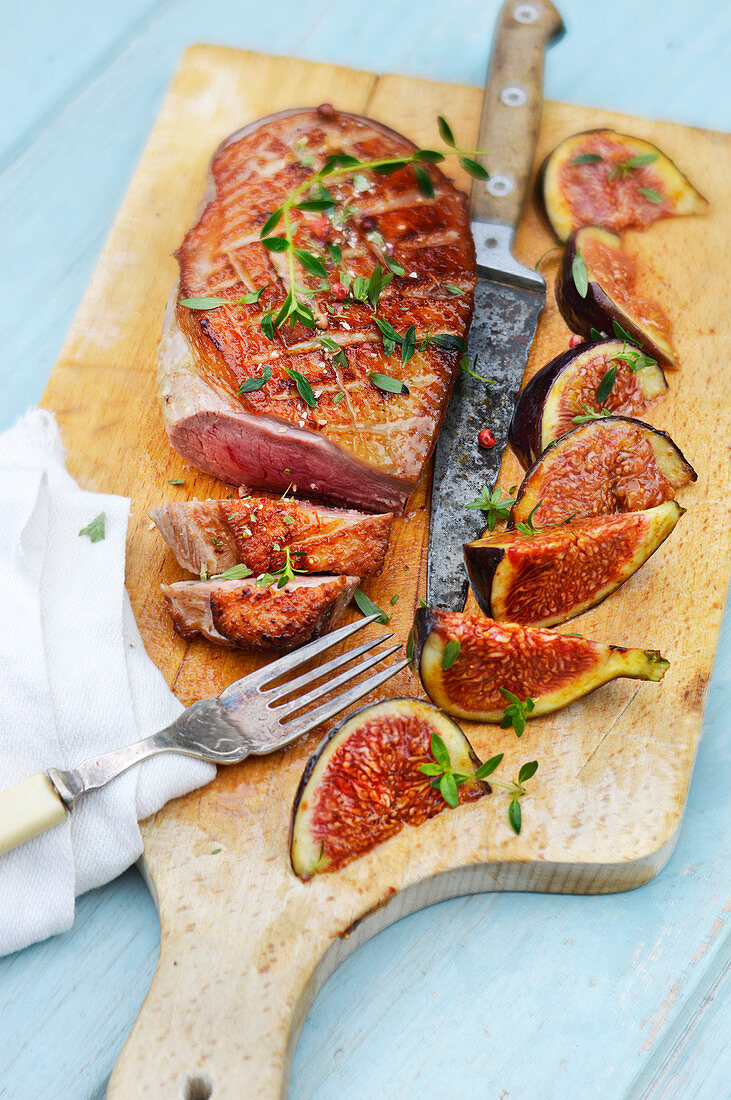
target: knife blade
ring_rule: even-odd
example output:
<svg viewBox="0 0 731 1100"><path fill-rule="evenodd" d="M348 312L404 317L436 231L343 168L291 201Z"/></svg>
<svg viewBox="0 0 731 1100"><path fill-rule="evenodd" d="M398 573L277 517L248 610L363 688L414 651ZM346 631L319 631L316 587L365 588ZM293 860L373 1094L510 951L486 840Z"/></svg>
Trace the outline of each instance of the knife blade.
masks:
<svg viewBox="0 0 731 1100"><path fill-rule="evenodd" d="M435 451L427 566L427 604L455 611L463 610L468 586L462 552L463 543L478 537L486 525L482 512L465 507L486 487L492 491L501 461L513 408L546 294L545 280L534 270L524 267L512 254L513 241L528 187L541 116L543 57L547 44L563 32L563 22L550 0L507 0L499 12L483 102L478 148L492 151L483 161L491 176L487 181L473 180L470 201L470 217L478 264L474 314L468 341L468 354L475 374L492 379L490 384L460 370ZM496 442L489 451L478 446L477 435L486 426L492 431Z"/></svg>

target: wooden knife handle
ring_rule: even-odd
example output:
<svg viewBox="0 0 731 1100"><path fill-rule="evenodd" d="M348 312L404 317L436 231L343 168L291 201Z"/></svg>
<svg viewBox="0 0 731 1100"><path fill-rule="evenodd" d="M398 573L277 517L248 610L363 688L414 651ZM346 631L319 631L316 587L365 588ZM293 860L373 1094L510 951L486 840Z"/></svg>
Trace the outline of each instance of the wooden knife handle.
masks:
<svg viewBox="0 0 731 1100"><path fill-rule="evenodd" d="M562 19L550 0L507 0L502 7L497 21L482 109L477 148L487 152L487 157L476 157L490 173L490 180L473 180L469 211L473 220L499 223L516 228L527 191L539 129L542 107L543 59L547 45L564 31Z"/></svg>

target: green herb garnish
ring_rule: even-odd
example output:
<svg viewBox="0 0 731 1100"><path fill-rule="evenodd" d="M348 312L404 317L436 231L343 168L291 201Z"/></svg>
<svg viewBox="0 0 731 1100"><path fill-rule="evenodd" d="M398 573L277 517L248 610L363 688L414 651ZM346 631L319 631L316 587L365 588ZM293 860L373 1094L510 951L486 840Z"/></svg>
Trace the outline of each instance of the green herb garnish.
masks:
<svg viewBox="0 0 731 1100"><path fill-rule="evenodd" d="M237 390L238 395L259 390L271 379L271 369L267 364L263 368L261 376L254 376L245 380Z"/></svg>
<svg viewBox="0 0 731 1100"><path fill-rule="evenodd" d="M92 544L105 539L105 530L106 512L101 512L84 528L79 531L79 536L85 535L89 538Z"/></svg>
<svg viewBox="0 0 731 1100"><path fill-rule="evenodd" d="M499 690L508 703L504 710L503 717L501 721L501 728L506 729L512 727L517 737L521 737L525 729L527 716L535 709L535 701L529 696L523 701L515 694L500 686Z"/></svg>
<svg viewBox="0 0 731 1100"><path fill-rule="evenodd" d="M596 400L599 405L603 404L609 396L616 380L617 371L617 367L613 366L608 369L602 378L596 392Z"/></svg>
<svg viewBox="0 0 731 1100"><path fill-rule="evenodd" d="M577 250L572 263L572 276L577 291L582 298L586 297L588 290L588 276L586 266L580 251Z"/></svg>
<svg viewBox="0 0 731 1100"><path fill-rule="evenodd" d="M580 404L584 411L582 414L578 414L572 418L572 423L579 424L583 424L595 420L611 416L610 412L603 408L593 409L583 402Z"/></svg>
<svg viewBox="0 0 731 1100"><path fill-rule="evenodd" d="M664 197L655 189L642 187L638 187L637 190L645 199L653 204L661 205L664 201Z"/></svg>
<svg viewBox="0 0 731 1100"><path fill-rule="evenodd" d="M295 383L298 392L301 397L309 407L315 408L317 404L312 388L309 382L301 373L294 369L285 367L285 372Z"/></svg>
<svg viewBox="0 0 731 1100"><path fill-rule="evenodd" d="M459 656L461 645L459 641L455 639L450 639L445 645L442 656L442 669L446 671L454 665Z"/></svg>
<svg viewBox="0 0 731 1100"><path fill-rule="evenodd" d="M601 155L594 153L585 153L577 156L570 162L574 167L591 163L601 162L603 159Z"/></svg>
<svg viewBox="0 0 731 1100"><path fill-rule="evenodd" d="M511 509L517 501L509 496L502 497L502 489L496 488L491 495L486 487L483 488L480 495L465 507L472 510L480 510L487 513L487 526L489 530L493 531L497 522L508 520Z"/></svg>
<svg viewBox="0 0 731 1100"><path fill-rule="evenodd" d="M375 615L379 616L376 621L380 623L386 624L390 621L391 617L373 601L358 587L354 593L354 599L356 604L364 617Z"/></svg>
<svg viewBox="0 0 731 1100"><path fill-rule="evenodd" d="M470 367L470 361L469 356L466 352L462 358L460 364L460 371L479 381L482 381L488 384L497 384L496 381L476 373L475 369L479 358L476 354Z"/></svg>
<svg viewBox="0 0 731 1100"><path fill-rule="evenodd" d="M494 772L503 760L504 754L500 753L492 757L479 766L471 775L455 771L452 765L450 755L445 743L438 734L432 732L430 746L434 761L419 766L419 771L429 777L431 786L439 791L445 802L452 808L456 808L459 800L459 787L467 781L483 781ZM508 809L509 823L517 835L521 831L522 817L519 799L526 794L524 785L538 770L538 761L531 761L523 764L520 768L517 781L506 783L492 778L491 784L509 792L512 796Z"/></svg>
<svg viewBox="0 0 731 1100"><path fill-rule="evenodd" d="M177 478L173 479L167 479L167 484L177 486L185 484L185 478Z"/></svg>
<svg viewBox="0 0 731 1100"><path fill-rule="evenodd" d="M376 388L383 392L397 394L409 395L409 389L402 380L377 372L372 372L368 374L368 378Z"/></svg>
<svg viewBox="0 0 731 1100"><path fill-rule="evenodd" d="M235 580L244 579L252 575L252 570L242 564L238 564L233 566L221 573L209 576L211 580Z"/></svg>
<svg viewBox="0 0 731 1100"><path fill-rule="evenodd" d="M632 373L636 373L641 369L648 366L657 366L657 360L645 354L638 348L632 347L628 349L626 341L621 351L610 357L610 360L614 360L623 362L630 367Z"/></svg>
<svg viewBox="0 0 731 1100"><path fill-rule="evenodd" d="M289 581L294 580L296 574L306 573L307 571L294 568L291 561L291 550L286 546L284 550L285 556L285 562L281 569L272 573L268 572L263 574L256 579L255 584L258 586L275 586L279 589L283 588ZM231 567L235 569L239 567Z"/></svg>

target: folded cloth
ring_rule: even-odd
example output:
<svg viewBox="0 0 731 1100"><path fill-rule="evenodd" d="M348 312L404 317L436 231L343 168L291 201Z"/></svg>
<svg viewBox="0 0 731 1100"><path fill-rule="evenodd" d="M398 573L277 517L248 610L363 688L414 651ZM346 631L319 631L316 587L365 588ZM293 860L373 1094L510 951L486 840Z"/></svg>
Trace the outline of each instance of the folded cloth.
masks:
<svg viewBox="0 0 731 1100"><path fill-rule="evenodd" d="M66 471L60 435L52 414L34 409L0 437L0 791L51 766L67 768L148 735L173 721L182 709L144 649L124 585L125 547L130 499L82 491ZM142 854L142 841L137 823L171 799L209 782L215 774L214 766L180 755L166 754L144 762L81 801L66 821L0 858L0 956L69 928L73 921L75 896L115 878ZM104 537L94 541L79 532L104 512Z"/></svg>

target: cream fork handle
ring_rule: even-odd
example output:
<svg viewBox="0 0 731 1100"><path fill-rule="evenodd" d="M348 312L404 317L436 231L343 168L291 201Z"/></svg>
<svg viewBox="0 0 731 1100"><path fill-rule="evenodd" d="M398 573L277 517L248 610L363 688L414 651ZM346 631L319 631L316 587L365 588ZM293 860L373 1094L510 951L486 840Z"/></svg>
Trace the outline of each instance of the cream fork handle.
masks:
<svg viewBox="0 0 731 1100"><path fill-rule="evenodd" d="M40 773L25 780L15 786L0 793L0 855L20 845L65 820L67 813L64 803L45 773Z"/></svg>

